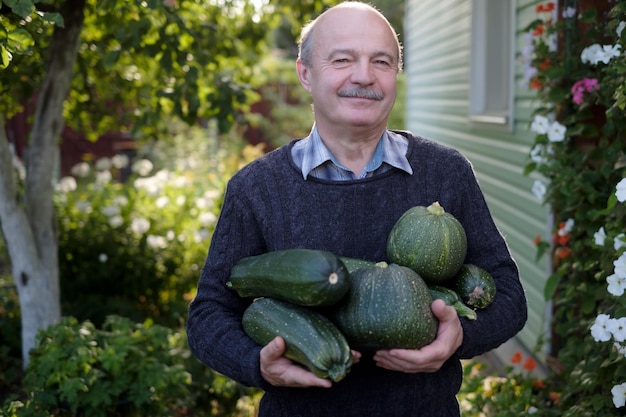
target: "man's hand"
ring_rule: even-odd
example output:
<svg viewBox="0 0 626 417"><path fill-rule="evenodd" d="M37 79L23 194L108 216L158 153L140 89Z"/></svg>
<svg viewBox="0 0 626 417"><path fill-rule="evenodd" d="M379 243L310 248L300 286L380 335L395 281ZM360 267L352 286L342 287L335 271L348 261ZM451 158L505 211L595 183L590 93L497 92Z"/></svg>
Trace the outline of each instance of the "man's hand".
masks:
<svg viewBox="0 0 626 417"><path fill-rule="evenodd" d="M439 321L438 329L436 338L432 343L417 350L403 349L395 349L379 351L373 356L378 366L386 369L409 373L426 372L435 372L454 354L461 344L463 340L463 330L456 312L452 307L448 306L441 300L435 300L431 306L433 312Z"/></svg>
<svg viewBox="0 0 626 417"><path fill-rule="evenodd" d="M307 369L294 363L283 356L286 347L284 340L280 337L276 337L261 350L260 355L260 363L261 373L264 379L274 386L303 387L319 387L328 388L332 386L332 381L318 377Z"/></svg>

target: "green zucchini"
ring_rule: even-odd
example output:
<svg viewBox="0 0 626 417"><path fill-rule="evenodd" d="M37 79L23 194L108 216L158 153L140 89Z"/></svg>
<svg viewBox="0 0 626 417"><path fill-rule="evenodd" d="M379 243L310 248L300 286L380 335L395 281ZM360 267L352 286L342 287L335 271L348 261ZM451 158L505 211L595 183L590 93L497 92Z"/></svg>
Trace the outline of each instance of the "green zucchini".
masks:
<svg viewBox="0 0 626 417"><path fill-rule="evenodd" d="M353 362L352 354L346 338L330 320L321 314L311 309L272 298L258 298L244 312L242 322L243 328L246 334L262 346L266 345L277 336L281 336L285 340L286 348L284 356L295 362L305 366L318 377L330 379L335 382L342 380L348 373Z"/></svg>
<svg viewBox="0 0 626 417"><path fill-rule="evenodd" d="M460 316L465 317L471 320L475 320L477 316L475 311L463 303L458 294L451 289L446 287L434 285L430 285L429 289L434 300L435 299L441 299L448 305L453 307L457 312Z"/></svg>
<svg viewBox="0 0 626 417"><path fill-rule="evenodd" d="M235 290L242 297L271 297L304 306L328 306L333 305L343 298L349 287L349 277L347 269L339 257L327 251L304 249L289 249L269 252L260 255L243 258L232 268L227 286Z"/></svg>
<svg viewBox="0 0 626 417"><path fill-rule="evenodd" d="M446 285L455 291L466 305L475 309L483 309L492 303L495 297L496 291L496 286L493 277L485 270L473 264L464 264L452 280L451 283L446 283Z"/></svg>

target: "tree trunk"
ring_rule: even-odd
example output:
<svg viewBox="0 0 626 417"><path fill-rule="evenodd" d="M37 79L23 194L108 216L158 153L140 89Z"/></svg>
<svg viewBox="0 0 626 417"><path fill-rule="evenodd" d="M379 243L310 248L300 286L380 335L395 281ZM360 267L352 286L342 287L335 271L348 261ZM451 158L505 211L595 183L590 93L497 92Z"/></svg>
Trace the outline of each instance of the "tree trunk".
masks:
<svg viewBox="0 0 626 417"><path fill-rule="evenodd" d="M58 241L56 233L56 221L52 199L54 170L58 159L59 150L58 141L64 124L63 113L63 104L69 92L84 21L85 0L70 0L65 2L61 11L64 19L64 27L56 27L49 46L45 77L39 90L33 128L25 160L26 172L23 201L16 180L3 122L0 121L0 219L12 266L12 274L17 290L20 303L22 331L22 351L25 368L28 363L28 353L34 346L36 334L41 329L58 322L61 316L59 284L58 251Z"/></svg>

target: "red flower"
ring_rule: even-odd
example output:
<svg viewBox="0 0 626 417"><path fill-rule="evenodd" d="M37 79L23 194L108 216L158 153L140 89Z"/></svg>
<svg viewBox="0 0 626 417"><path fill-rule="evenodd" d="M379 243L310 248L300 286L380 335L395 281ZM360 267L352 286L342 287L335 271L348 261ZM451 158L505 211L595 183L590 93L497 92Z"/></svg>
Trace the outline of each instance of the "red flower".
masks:
<svg viewBox="0 0 626 417"><path fill-rule="evenodd" d="M533 32L533 36L538 36L542 35L545 29L543 24L539 24L534 30Z"/></svg>
<svg viewBox="0 0 626 417"><path fill-rule="evenodd" d="M555 250L555 254L558 258L562 259L566 258L570 255L571 251L572 250L568 247L560 247Z"/></svg>
<svg viewBox="0 0 626 417"><path fill-rule="evenodd" d="M550 68L551 66L551 62L549 58L547 58L542 62L538 66L540 70L546 70Z"/></svg>
<svg viewBox="0 0 626 417"><path fill-rule="evenodd" d="M560 402L561 393L554 392L550 392L549 394L549 398L556 404L559 404Z"/></svg>
<svg viewBox="0 0 626 417"><path fill-rule="evenodd" d="M534 242L535 245L539 245L542 241L542 239L541 235L538 234L535 238L533 242Z"/></svg>
<svg viewBox="0 0 626 417"><path fill-rule="evenodd" d="M529 84L529 87L532 89L536 89L540 90L543 89L543 85L539 79L538 77L534 77Z"/></svg>
<svg viewBox="0 0 626 417"><path fill-rule="evenodd" d="M523 365L523 368L529 371L533 371L537 366L537 364L535 360L533 358L529 357L530 358L527 358Z"/></svg>
<svg viewBox="0 0 626 417"><path fill-rule="evenodd" d="M548 12L552 12L554 10L555 6L554 2L548 2L545 4L540 4L536 6L536 13Z"/></svg>
<svg viewBox="0 0 626 417"><path fill-rule="evenodd" d="M538 389L543 389L547 387L542 379L537 379L532 382L533 387L537 388Z"/></svg>
<svg viewBox="0 0 626 417"><path fill-rule="evenodd" d="M522 359L522 353L518 351L514 353L510 361L511 361L512 364L516 364L521 363Z"/></svg>

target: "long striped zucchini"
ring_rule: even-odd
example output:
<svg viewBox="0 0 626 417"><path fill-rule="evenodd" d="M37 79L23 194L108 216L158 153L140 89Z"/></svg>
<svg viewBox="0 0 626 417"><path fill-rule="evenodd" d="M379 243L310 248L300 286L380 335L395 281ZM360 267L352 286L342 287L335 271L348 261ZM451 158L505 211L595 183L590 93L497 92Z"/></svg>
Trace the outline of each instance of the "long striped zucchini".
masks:
<svg viewBox="0 0 626 417"><path fill-rule="evenodd" d="M316 375L322 378L328 378L335 382L342 380L347 374L353 362L352 355L347 341L343 335L331 321L319 313L308 308L272 298L258 298L244 312L242 322L245 333L262 346L267 344L277 336L281 336L284 340L286 345L285 356L293 361L305 366Z"/></svg>

